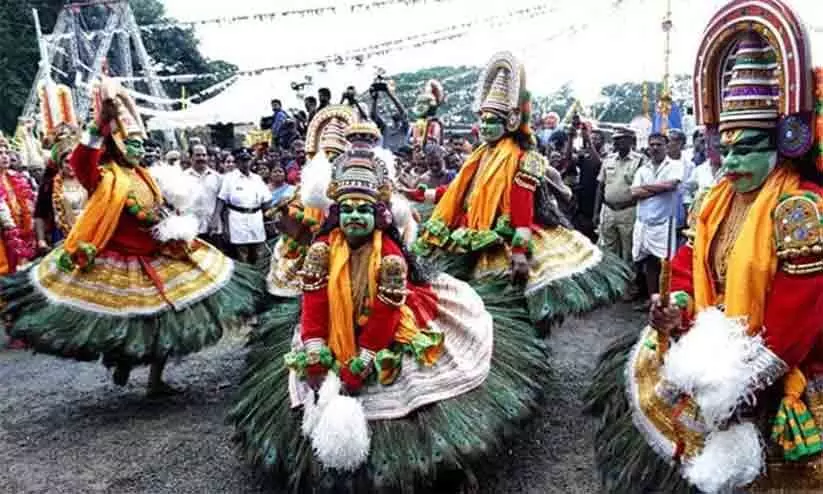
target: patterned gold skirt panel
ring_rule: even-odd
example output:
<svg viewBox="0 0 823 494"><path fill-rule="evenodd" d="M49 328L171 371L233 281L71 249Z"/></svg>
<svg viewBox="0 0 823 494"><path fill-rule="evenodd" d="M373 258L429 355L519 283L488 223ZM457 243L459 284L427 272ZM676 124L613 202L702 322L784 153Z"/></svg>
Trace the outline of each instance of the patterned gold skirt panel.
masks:
<svg viewBox="0 0 823 494"><path fill-rule="evenodd" d="M301 255L294 257L289 256L288 251L288 239L282 235L273 248L269 270L267 278L267 289L270 294L282 297L298 297L301 293L300 280L298 273L302 267L304 257Z"/></svg>
<svg viewBox="0 0 823 494"><path fill-rule="evenodd" d="M529 279L526 288L526 294L544 287L550 283L585 271L597 265L602 259L601 251L587 238L579 232L562 227L556 227L551 229L539 229L533 231L532 241L533 245ZM491 275L496 276L509 274L511 266L511 248L507 244L487 250L482 253L475 269L475 278Z"/></svg>
<svg viewBox="0 0 823 494"><path fill-rule="evenodd" d="M92 268L86 271L66 272L58 267L59 249L47 255L30 273L31 280L36 289L52 302L91 312L122 317L151 315L170 309L180 310L209 296L227 284L233 275L234 262L208 243L197 243L186 256L174 257L163 255L147 258L119 254L111 250L105 250L98 255Z"/></svg>

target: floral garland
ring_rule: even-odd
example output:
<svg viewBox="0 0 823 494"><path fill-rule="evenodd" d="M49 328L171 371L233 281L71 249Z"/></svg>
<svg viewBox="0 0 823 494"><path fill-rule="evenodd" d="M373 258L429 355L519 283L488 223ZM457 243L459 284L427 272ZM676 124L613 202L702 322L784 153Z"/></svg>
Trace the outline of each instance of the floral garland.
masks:
<svg viewBox="0 0 823 494"><path fill-rule="evenodd" d="M133 216L145 227L154 227L160 220L156 211L151 208L147 208L140 204L135 193L133 192L129 192L125 204L127 212Z"/></svg>
<svg viewBox="0 0 823 494"><path fill-rule="evenodd" d="M71 228L66 216L63 198L63 180L62 173L57 173L54 178L53 181L52 204L54 213L54 219L57 227L64 236L67 236Z"/></svg>

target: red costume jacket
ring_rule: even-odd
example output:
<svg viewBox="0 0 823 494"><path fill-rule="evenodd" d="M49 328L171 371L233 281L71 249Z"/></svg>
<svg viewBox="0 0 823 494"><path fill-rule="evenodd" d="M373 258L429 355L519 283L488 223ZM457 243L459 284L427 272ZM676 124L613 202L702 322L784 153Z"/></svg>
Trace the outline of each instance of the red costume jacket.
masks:
<svg viewBox="0 0 823 494"><path fill-rule="evenodd" d="M775 353L789 368L798 367L808 376L823 375L823 273L789 274L779 267L773 279L766 299L763 336L767 347ZM694 297L694 290L692 268L694 262L704 262L694 258L691 246L683 246L677 253L672 262L672 291L682 291ZM811 183L801 183L801 189L811 191L823 197L823 189Z"/></svg>
<svg viewBox="0 0 823 494"><path fill-rule="evenodd" d="M157 252L161 244L153 238L150 230L143 227L135 216L124 210L121 214L120 220L114 233L103 251L110 250L123 255L149 256ZM78 180L87 190L91 197L101 177L101 160L103 151L94 147L79 144L72 154L70 163Z"/></svg>
<svg viewBox="0 0 823 494"><path fill-rule="evenodd" d="M534 197L539 181L533 174L527 172L521 167L517 172L511 186L510 197L511 210L510 215L511 226L515 229L522 228L535 229L534 216ZM444 185L433 189L418 188L410 195L410 199L417 202L427 202L438 203L450 185ZM456 224L450 225L451 229L467 226L467 220L465 214L457 220ZM528 249L525 247L513 247L512 253L523 253ZM527 152L521 151L518 159L521 163L526 156Z"/></svg>
<svg viewBox="0 0 823 494"><path fill-rule="evenodd" d="M390 304L378 296L370 308L368 317L364 324L355 324L356 339L358 347L375 353L390 346L394 341L397 328L401 318L400 306ZM301 325L301 338L304 342L313 339L328 341L329 333L329 318L330 312L328 291L325 285L314 290L305 290L303 295ZM430 286L412 284L406 281L407 296L404 305L410 308L415 317L418 327L423 328L436 316L437 306L437 298ZM399 246L385 235L382 242L382 259L392 256L404 257ZM321 237L314 242L328 244L328 237ZM352 314L352 319L358 320L356 315Z"/></svg>

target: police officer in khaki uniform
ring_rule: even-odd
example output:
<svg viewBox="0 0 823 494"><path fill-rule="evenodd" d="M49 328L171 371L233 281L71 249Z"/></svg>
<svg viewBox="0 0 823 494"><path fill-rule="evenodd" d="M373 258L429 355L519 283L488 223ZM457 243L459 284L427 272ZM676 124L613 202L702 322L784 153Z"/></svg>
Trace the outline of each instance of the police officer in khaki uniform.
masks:
<svg viewBox="0 0 823 494"><path fill-rule="evenodd" d="M613 135L615 153L611 153L604 161L598 177L599 233L599 243L602 248L617 255L629 265L633 264L632 252L633 230L635 219L635 203L632 199L631 189L635 173L642 163L643 155L632 150L635 137L633 131L627 128L617 128Z"/></svg>

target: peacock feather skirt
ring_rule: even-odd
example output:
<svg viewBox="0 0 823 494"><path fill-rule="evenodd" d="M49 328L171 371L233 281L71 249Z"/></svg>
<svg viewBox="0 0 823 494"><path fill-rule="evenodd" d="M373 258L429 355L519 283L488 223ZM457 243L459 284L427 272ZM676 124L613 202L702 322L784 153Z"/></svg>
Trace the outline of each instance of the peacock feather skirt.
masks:
<svg viewBox="0 0 823 494"><path fill-rule="evenodd" d="M107 365L117 362L143 364L169 357L177 357L195 352L218 341L227 325L254 314L265 293L265 281L253 268L233 261L208 244L197 241L187 253L174 255L159 254L151 257L123 255L111 250L100 252L90 268L67 270L61 267L62 249L58 248L27 269L0 280L0 295L4 303L3 309L12 337L22 339L38 352L86 361L98 360L101 356Z"/></svg>

